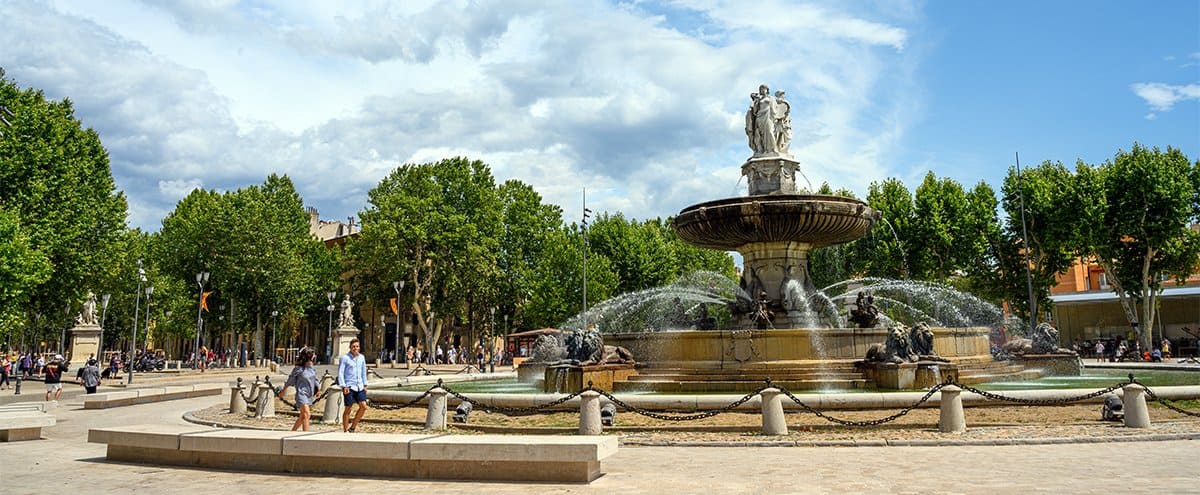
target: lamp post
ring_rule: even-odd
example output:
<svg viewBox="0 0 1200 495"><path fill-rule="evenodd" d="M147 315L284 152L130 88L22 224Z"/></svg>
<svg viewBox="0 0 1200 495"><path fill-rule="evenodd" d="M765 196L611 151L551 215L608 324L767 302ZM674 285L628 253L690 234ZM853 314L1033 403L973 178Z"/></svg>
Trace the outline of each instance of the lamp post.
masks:
<svg viewBox="0 0 1200 495"><path fill-rule="evenodd" d="M202 329L202 312L204 304L204 286L208 281L210 277L210 273L206 271L197 273L196 279L198 290L197 324L193 350L195 357L192 361L192 370L197 368L199 359L200 337Z"/></svg>
<svg viewBox="0 0 1200 495"><path fill-rule="evenodd" d="M394 335L395 347L395 354L391 362L393 367L395 366L395 362L401 355L401 349L400 345L401 341L401 330L399 309L401 304L401 296L400 291L405 287L405 281L393 281L393 288L396 294L395 337Z"/></svg>
<svg viewBox="0 0 1200 495"><path fill-rule="evenodd" d="M128 362L126 363L127 371L127 384L132 384L133 380L133 366L134 356L136 349L138 316L140 309L140 299L142 288L142 284L146 279L142 259L137 259L137 267L138 285L135 294L135 312L133 320L133 334L130 343L130 351L128 357Z"/></svg>
<svg viewBox="0 0 1200 495"><path fill-rule="evenodd" d="M143 326L144 334L144 339L143 352L148 352L149 348L149 326L150 314L151 296L154 291L153 285L145 287L145 291L147 300L147 310L145 316L145 325Z"/></svg>
<svg viewBox="0 0 1200 495"><path fill-rule="evenodd" d="M332 349L332 314L334 310L333 300L336 294L336 291L330 291L326 293L328 303L327 310L329 314L328 336L327 339L326 350L327 364L333 364Z"/></svg>
<svg viewBox="0 0 1200 495"><path fill-rule="evenodd" d="M496 307L491 307L490 312L491 316L490 321L490 328L488 334L488 338L489 342L487 347L489 356L489 365L490 373L494 373L495 359L495 351L494 347L495 339L495 317Z"/></svg>
<svg viewBox="0 0 1200 495"><path fill-rule="evenodd" d="M99 365L103 368L103 338L106 313L107 308L112 294L103 294L101 298L102 307L101 330L98 341L96 358Z"/></svg>
<svg viewBox="0 0 1200 495"><path fill-rule="evenodd" d="M502 349L502 363L503 365L505 353L507 353L508 341L508 315L507 313L503 315L504 326L503 329L504 341Z"/></svg>
<svg viewBox="0 0 1200 495"><path fill-rule="evenodd" d="M279 314L278 310L273 310L271 314L273 322L270 348L271 360L274 361L277 355L276 349L275 348L277 328L277 318Z"/></svg>

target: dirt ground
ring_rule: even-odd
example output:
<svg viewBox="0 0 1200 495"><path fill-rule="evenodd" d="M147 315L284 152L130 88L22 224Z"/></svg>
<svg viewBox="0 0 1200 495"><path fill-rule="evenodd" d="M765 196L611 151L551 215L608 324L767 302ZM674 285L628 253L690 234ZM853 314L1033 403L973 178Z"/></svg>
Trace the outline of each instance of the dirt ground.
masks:
<svg viewBox="0 0 1200 495"><path fill-rule="evenodd" d="M1100 421L1101 404L1056 406L1011 406L969 407L964 410L969 431L959 434L947 434L937 431L939 410L935 408L916 409L894 420L878 426L843 426L812 414L796 412L788 414L789 437L767 437L760 434L761 414L745 412L732 412L693 421L672 421L652 418L630 412L618 411L614 427L605 429L622 437L624 443L635 444L761 442L765 440L870 440L1043 438L1117 436L1155 434L1200 433L1200 419L1173 411L1156 403L1149 403L1152 426L1149 430L1124 428L1120 422ZM495 433L500 432L562 434L573 432L578 426L578 412L560 412L528 416L511 416L477 410L471 412L467 425L451 424L451 434ZM371 409L359 430L366 432L421 432L427 411L422 406L394 410ZM193 412L194 418L223 424L275 429L291 429L296 416L289 406L276 402L277 418L257 419L250 415L231 415L226 407L218 406ZM870 421L888 417L901 411L897 410L828 411L833 418L850 421ZM1200 400L1173 403L1186 410L1200 413ZM340 425L321 425L318 411L314 411L313 430L340 429ZM664 413L681 417L687 413Z"/></svg>

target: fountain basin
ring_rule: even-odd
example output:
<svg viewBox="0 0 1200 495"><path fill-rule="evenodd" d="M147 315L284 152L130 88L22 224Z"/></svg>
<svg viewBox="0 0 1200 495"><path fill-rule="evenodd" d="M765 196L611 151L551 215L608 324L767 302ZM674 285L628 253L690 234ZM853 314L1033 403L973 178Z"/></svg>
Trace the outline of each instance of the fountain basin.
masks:
<svg viewBox="0 0 1200 495"><path fill-rule="evenodd" d="M550 393L568 393L579 390L589 385L593 386L602 390L613 390L614 383L625 380L636 373L634 364L606 364L604 365L576 366L546 366L544 373L544 391Z"/></svg>
<svg viewBox="0 0 1200 495"><path fill-rule="evenodd" d="M674 227L680 238L692 245L721 250L738 250L747 244L766 242L801 242L813 248L845 243L865 236L880 214L857 199L823 195L773 194L722 199L693 205L681 211L674 219Z"/></svg>

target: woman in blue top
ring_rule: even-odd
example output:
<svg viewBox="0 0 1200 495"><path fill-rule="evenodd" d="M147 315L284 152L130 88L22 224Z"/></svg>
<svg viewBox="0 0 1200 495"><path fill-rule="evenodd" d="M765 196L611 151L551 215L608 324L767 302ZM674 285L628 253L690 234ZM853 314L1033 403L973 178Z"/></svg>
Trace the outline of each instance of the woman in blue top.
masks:
<svg viewBox="0 0 1200 495"><path fill-rule="evenodd" d="M288 387L293 385L296 389L296 403L299 409L299 415L291 431L301 430L309 431L311 412L310 407L314 401L314 397L318 396L319 383L313 365L315 353L310 347L304 347L299 352L294 368L279 393L281 399Z"/></svg>

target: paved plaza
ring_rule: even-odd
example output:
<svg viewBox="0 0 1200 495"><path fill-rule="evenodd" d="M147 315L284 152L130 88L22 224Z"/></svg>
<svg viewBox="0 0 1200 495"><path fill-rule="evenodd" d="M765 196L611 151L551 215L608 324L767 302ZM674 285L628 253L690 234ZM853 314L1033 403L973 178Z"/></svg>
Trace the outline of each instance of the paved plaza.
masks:
<svg viewBox="0 0 1200 495"><path fill-rule="evenodd" d="M86 443L88 428L153 422L184 424L183 413L228 401L224 395L98 410L83 410L78 397L65 400L54 412L59 423L43 431L43 440L0 445L0 485L6 494L41 493L67 494L82 489L108 493L134 491L140 493L229 493L240 494L345 492L368 493L506 494L555 493L690 494L735 493L1087 493L1115 490L1120 493L1200 493L1200 441L1127 442L1013 446L867 447L625 447L603 464L604 476L590 484L448 482L253 473L115 463L104 460L105 445Z"/></svg>

